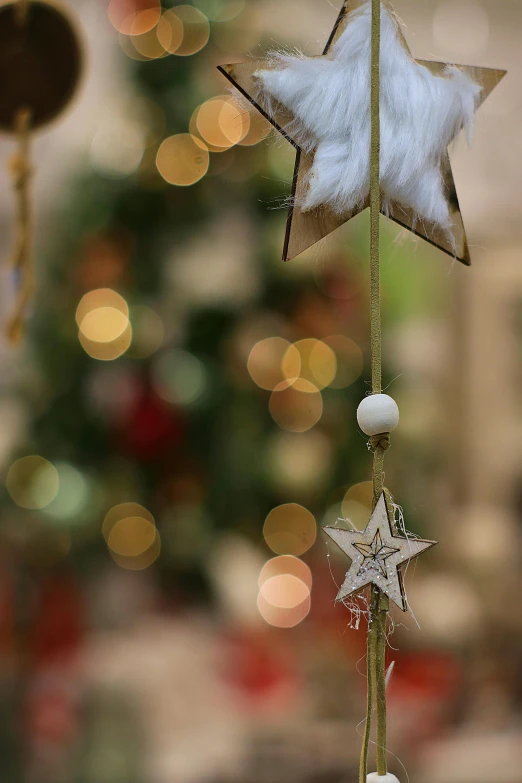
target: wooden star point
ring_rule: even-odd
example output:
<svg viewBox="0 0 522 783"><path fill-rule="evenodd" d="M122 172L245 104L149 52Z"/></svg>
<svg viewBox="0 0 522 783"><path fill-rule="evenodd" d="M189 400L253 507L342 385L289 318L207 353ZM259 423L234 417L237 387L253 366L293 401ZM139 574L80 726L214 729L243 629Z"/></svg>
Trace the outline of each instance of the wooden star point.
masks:
<svg viewBox="0 0 522 783"><path fill-rule="evenodd" d="M303 212L299 206L306 190L308 174L313 164L313 153L302 151L288 129L293 118L291 113L279 104L269 108L254 80L254 74L260 70L269 70L273 65L270 59L257 59L241 63L219 66L218 69L238 90L296 149L296 157L283 251L283 261L294 258L368 207L368 203L341 215L337 214L327 206L311 211ZM470 265L470 254L449 157L447 153L443 162L442 170L451 216L453 238L434 224L420 220L412 209L406 208L395 202L391 203L387 216L403 227L465 264ZM507 72L503 70L463 65L457 66L482 87L477 106L481 105ZM349 13L361 6L365 0L345 0L322 55L326 55L345 29ZM434 75L441 75L448 64L443 62L416 60L420 65L426 66ZM399 30L401 42L407 52L411 55L407 42ZM386 1L387 7L392 10L390 3Z"/></svg>
<svg viewBox="0 0 522 783"><path fill-rule="evenodd" d="M332 527L324 527L323 530L352 561L336 599L341 602L350 595L358 592L373 583L404 611L409 610L403 584L403 568L414 558L437 543L434 541L397 535L391 520L391 514L383 492L364 531L348 530Z"/></svg>

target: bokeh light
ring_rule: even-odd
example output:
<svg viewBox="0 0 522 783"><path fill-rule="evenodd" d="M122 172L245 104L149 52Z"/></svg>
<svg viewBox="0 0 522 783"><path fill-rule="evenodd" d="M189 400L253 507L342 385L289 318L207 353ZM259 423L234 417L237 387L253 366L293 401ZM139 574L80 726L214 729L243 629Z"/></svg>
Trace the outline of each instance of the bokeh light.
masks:
<svg viewBox="0 0 522 783"><path fill-rule="evenodd" d="M84 336L80 330L79 335L79 340L86 353L92 358L102 361L111 361L116 359L123 355L131 345L132 339L132 330L129 322L124 332L118 337L112 341L108 342L98 342L90 340Z"/></svg>
<svg viewBox="0 0 522 783"><path fill-rule="evenodd" d="M132 347L130 353L134 358L145 358L150 356L156 352L162 345L164 338L164 326L160 317L152 308L142 305L137 305L130 308L130 320L132 327Z"/></svg>
<svg viewBox="0 0 522 783"><path fill-rule="evenodd" d="M153 382L158 395L169 403L184 405L192 404L200 398L204 392L207 384L206 370L203 364L198 358L186 351L180 350L174 350L163 353L155 362L152 373Z"/></svg>
<svg viewBox="0 0 522 783"><path fill-rule="evenodd" d="M354 485L349 488L342 499L341 508L341 516L345 519L349 519L356 528L361 530L365 528L371 514L373 502L373 485L371 481L366 481Z"/></svg>
<svg viewBox="0 0 522 783"><path fill-rule="evenodd" d="M47 515L60 522L74 522L81 519L81 515L92 501L92 493L90 484L86 477L74 466L65 462L57 462L55 466L59 481L59 490L51 503L46 506L45 511Z"/></svg>
<svg viewBox="0 0 522 783"><path fill-rule="evenodd" d="M275 431L268 444L266 456L266 470L274 485L286 491L297 492L302 494L315 493L328 481L331 469L332 455L332 445L330 439L323 433L315 428L305 433L293 433L282 431Z"/></svg>
<svg viewBox="0 0 522 783"><path fill-rule="evenodd" d="M251 350L247 362L247 368L253 381L261 388L272 391L281 384L288 386L298 377L301 365L299 352L286 340L280 337L271 337L258 341ZM283 358L285 362L286 374L283 370Z"/></svg>
<svg viewBox="0 0 522 783"><path fill-rule="evenodd" d="M139 35L133 35L130 40L136 50L144 59L149 60L157 59L165 56L169 54L166 48L160 40L157 27Z"/></svg>
<svg viewBox="0 0 522 783"><path fill-rule="evenodd" d="M273 127L258 111L249 113L249 126L248 131L244 137L238 142L239 145L244 146L254 146L267 137L273 128Z"/></svg>
<svg viewBox="0 0 522 783"><path fill-rule="evenodd" d="M268 546L275 552L282 555L300 555L307 551L315 542L317 533L316 521L312 513L299 504L287 503L274 508L266 518L263 529L263 535Z"/></svg>
<svg viewBox="0 0 522 783"><path fill-rule="evenodd" d="M102 527L102 532L106 540L111 555L117 564L124 568L131 570L141 570L151 565L159 556L161 549L161 540L152 515L147 509L135 502L125 502L112 507L106 515Z"/></svg>
<svg viewBox="0 0 522 783"><path fill-rule="evenodd" d="M107 541L114 526L120 521L126 518L135 517L142 518L154 524L155 524L153 515L143 506L134 502L124 502L112 507L106 515L103 522L102 529L103 536Z"/></svg>
<svg viewBox="0 0 522 783"><path fill-rule="evenodd" d="M203 13L193 6L187 5L180 5L172 8L171 13L177 17L181 23L183 28L183 35L180 43L173 52L176 56L189 56L194 54L201 50L207 44L210 34L210 27L207 17Z"/></svg>
<svg viewBox="0 0 522 783"><path fill-rule="evenodd" d="M107 541L110 550L116 554L128 557L136 557L142 554L151 547L154 542L156 535L156 529L154 524L150 520L137 516L119 519L112 528Z"/></svg>
<svg viewBox="0 0 522 783"><path fill-rule="evenodd" d="M32 455L18 459L11 465L6 478L6 487L14 502L19 506L26 509L42 509L52 502L59 490L59 476L55 466L41 456Z"/></svg>
<svg viewBox="0 0 522 783"><path fill-rule="evenodd" d="M178 15L171 10L166 10L162 15L158 23L156 32L158 40L164 50L170 53L175 53L181 44L183 39L183 24Z"/></svg>
<svg viewBox="0 0 522 783"><path fill-rule="evenodd" d="M128 306L124 298L119 294L113 290L108 288L101 288L86 293L79 302L76 312L76 322L81 330L83 319L91 312L100 308L113 308L128 317L129 311Z"/></svg>
<svg viewBox="0 0 522 783"><path fill-rule="evenodd" d="M282 363L283 372L286 378L295 378L295 363L294 351L298 352L300 359L299 378L309 382L309 386L303 385L302 390L313 393L331 384L336 375L337 365L335 353L327 344L314 338L307 338L296 342L284 357Z"/></svg>
<svg viewBox="0 0 522 783"><path fill-rule="evenodd" d="M269 405L270 412L274 420L282 429L294 432L303 432L314 426L321 419L323 408L322 395L312 383L299 377L292 385L288 387L288 380L278 385L271 394Z"/></svg>
<svg viewBox="0 0 522 783"><path fill-rule="evenodd" d="M145 551L138 555L132 556L121 555L111 549L109 549L111 555L113 559L119 566L128 570L132 570L136 571L145 569L152 565L157 559L161 552L161 539L158 531L156 530L154 539L151 545Z"/></svg>
<svg viewBox="0 0 522 783"><path fill-rule="evenodd" d="M190 128L191 132L197 132L211 151L218 152L226 151L232 146L241 142L246 136L249 130L250 122L250 114L230 96L219 96L208 100L196 109L192 117Z"/></svg>
<svg viewBox="0 0 522 783"><path fill-rule="evenodd" d="M202 178L208 170L209 162L209 154L208 150L202 141L191 134L184 133L172 136L164 140L159 148L156 159L157 168L161 176L170 184L181 186L189 186L194 184Z"/></svg>
<svg viewBox="0 0 522 783"><path fill-rule="evenodd" d="M312 574L308 565L302 560L289 554L270 558L264 565L259 575L258 582L260 588L265 581L274 576L285 574L291 574L302 581L311 589L312 585Z"/></svg>
<svg viewBox="0 0 522 783"><path fill-rule="evenodd" d="M145 33L153 28L157 23L160 17L160 0L111 0L108 10L109 19L115 28L121 33L128 35L139 35Z"/></svg>
<svg viewBox="0 0 522 783"><path fill-rule="evenodd" d="M327 346L335 353L336 361L336 372L335 376L328 385L332 388L339 389L346 388L355 382L361 375L363 368L363 355L359 346L351 339L343 335L334 335L324 338L323 343Z"/></svg>

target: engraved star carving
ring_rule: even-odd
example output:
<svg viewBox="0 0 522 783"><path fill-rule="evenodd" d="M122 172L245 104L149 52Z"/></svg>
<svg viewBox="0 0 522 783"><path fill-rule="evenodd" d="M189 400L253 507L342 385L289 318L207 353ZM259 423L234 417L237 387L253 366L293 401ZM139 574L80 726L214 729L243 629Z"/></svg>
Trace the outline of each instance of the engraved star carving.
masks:
<svg viewBox="0 0 522 783"><path fill-rule="evenodd" d="M283 251L283 261L292 259L365 209L368 203L341 215L336 214L326 206L312 211L303 211L294 202L302 203L306 191L308 174L313 165L314 152L302 151L292 134L293 114L276 102L272 107L267 104L254 80L254 73L273 67L269 58L252 60L241 63L219 66L218 69L239 91L296 149L296 157ZM450 162L449 155L445 155L442 168L451 215L453 239L436 225L419 220L413 210L394 202L389 206L388 217L466 265L470 265L470 255ZM458 66L482 87L477 107L486 99L505 74L504 70L471 66ZM343 4L323 53L323 57L344 31L350 12L360 7L365 0L344 0ZM448 64L443 62L416 60L420 64L425 66L435 75L442 75ZM409 54L409 48L399 29L400 41ZM392 10L389 0L385 0L385 5Z"/></svg>
<svg viewBox="0 0 522 783"><path fill-rule="evenodd" d="M434 546L437 542L429 540L399 536L391 525L391 513L387 506L385 495L383 492L364 531L348 530L332 527L323 527L325 532L352 561L335 601L341 601L350 595L358 592L370 584L374 584L404 611L408 610L402 575L403 568L413 559L426 550Z"/></svg>

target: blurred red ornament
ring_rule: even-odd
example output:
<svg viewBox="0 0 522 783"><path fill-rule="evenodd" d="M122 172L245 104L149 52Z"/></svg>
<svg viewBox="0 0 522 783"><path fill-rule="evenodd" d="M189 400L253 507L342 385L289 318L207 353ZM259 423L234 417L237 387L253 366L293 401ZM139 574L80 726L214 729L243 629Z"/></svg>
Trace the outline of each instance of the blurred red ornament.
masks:
<svg viewBox="0 0 522 783"><path fill-rule="evenodd" d="M153 461L174 451L182 440L184 432L183 422L179 413L170 405L163 400L147 385L138 392L136 399L123 426L120 430L120 446L127 456L131 456L139 461Z"/></svg>

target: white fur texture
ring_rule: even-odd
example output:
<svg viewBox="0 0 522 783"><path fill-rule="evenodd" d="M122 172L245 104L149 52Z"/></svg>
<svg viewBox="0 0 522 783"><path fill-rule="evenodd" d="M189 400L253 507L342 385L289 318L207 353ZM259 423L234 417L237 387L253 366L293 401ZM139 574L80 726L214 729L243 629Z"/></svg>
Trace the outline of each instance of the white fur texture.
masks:
<svg viewBox="0 0 522 783"><path fill-rule="evenodd" d="M295 119L287 129L305 150L316 151L304 202L300 205L305 212L324 204L341 214L361 205L369 195L371 10L371 9L369 1L351 14L346 28L327 56L316 58L274 53L274 69L257 71L255 78L266 99L274 99L292 112ZM441 170L441 162L448 146L464 126L470 138L477 99L482 88L456 67L447 67L444 76L438 77L412 59L401 44L396 21L382 5L381 30L381 185L384 207L389 199L414 209L420 217L449 229L450 217Z"/></svg>

